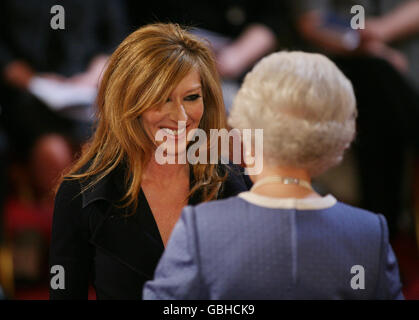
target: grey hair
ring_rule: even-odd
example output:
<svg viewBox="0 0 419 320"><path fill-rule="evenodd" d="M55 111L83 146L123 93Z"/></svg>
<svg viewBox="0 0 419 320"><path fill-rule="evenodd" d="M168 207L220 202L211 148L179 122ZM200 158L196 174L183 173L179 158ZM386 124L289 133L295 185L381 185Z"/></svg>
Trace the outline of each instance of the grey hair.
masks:
<svg viewBox="0 0 419 320"><path fill-rule="evenodd" d="M260 128L264 130L263 156L266 162L271 164L302 168L306 169L313 176L317 175L337 164L342 160L344 152L350 145L354 138L356 129L355 123L357 114L355 97L352 84L337 67L333 62L323 55L300 52L284 52L272 53L261 60L254 67L247 75L234 101L228 122L233 127L239 129L249 128L253 129Z"/></svg>

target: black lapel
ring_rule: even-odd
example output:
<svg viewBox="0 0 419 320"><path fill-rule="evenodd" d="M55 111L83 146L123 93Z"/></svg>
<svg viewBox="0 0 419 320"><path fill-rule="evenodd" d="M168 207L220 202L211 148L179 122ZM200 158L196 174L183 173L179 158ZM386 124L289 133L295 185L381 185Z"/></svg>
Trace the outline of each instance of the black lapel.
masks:
<svg viewBox="0 0 419 320"><path fill-rule="evenodd" d="M92 235L90 242L101 249L121 263L148 279L152 278L156 266L164 250L164 247L160 238L160 242L156 240L156 236L151 234L147 225L146 219L140 217L138 213L126 217L121 214L121 209L111 207L108 215L100 223ZM144 204L140 204L139 210L144 210ZM141 215L148 215L142 211Z"/></svg>
<svg viewBox="0 0 419 320"><path fill-rule="evenodd" d="M120 262L148 279L152 278L155 268L164 250L164 246L159 232L153 216L142 190L139 195L139 200L138 207L135 214L127 216L128 209L118 208L116 204L123 194L124 190L124 169L120 166L113 172L102 180L92 192L86 194L84 205L86 206L90 204L93 206L92 210L97 210L101 211L101 219L92 228L92 235L90 241L93 245L99 248Z"/></svg>
<svg viewBox="0 0 419 320"><path fill-rule="evenodd" d="M97 184L95 188L84 196L83 201L83 207L90 205L93 206L92 210L100 211L100 220L92 226L92 235L90 241L95 246L100 248L121 263L148 279L152 278L156 266L164 250L164 245L159 232L156 222L142 190L140 191L138 208L134 215L124 216L127 212L125 209L118 208L115 204L122 197L124 188L123 173L119 167L117 170ZM229 174L229 177L223 186L219 198L223 198L234 195L247 189L240 176L236 178L235 174ZM201 192L196 192L188 201L188 205L195 205L202 202L202 197ZM195 182L192 167L190 169L190 186L193 186Z"/></svg>

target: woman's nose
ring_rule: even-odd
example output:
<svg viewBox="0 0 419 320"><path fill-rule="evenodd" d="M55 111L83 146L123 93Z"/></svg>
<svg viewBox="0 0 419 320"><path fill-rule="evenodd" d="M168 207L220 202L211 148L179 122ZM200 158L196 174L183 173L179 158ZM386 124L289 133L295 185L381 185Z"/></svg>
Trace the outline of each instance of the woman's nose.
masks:
<svg viewBox="0 0 419 320"><path fill-rule="evenodd" d="M171 111L171 116L172 120L177 121L186 121L188 118L187 114L183 105L181 104L177 104Z"/></svg>

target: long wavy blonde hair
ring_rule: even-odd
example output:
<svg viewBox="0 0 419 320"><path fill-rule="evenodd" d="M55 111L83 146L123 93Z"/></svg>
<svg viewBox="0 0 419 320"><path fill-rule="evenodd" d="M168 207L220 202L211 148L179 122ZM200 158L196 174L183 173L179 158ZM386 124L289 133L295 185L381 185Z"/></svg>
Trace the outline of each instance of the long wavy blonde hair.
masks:
<svg viewBox="0 0 419 320"><path fill-rule="evenodd" d="M192 68L196 68L200 74L205 108L199 127L205 131L209 138L211 129L221 129L226 127L225 112L221 88L214 56L209 46L176 24L167 24L157 23L142 27L128 36L119 46L110 58L99 87L97 99L97 117L94 135L83 148L82 154L61 180L78 179L90 179L88 184L84 185L81 192L85 191L96 184L122 163L126 164L125 187L126 192L121 201L123 207L131 206L134 213L138 205L138 195L140 191L143 172L153 152L153 143L145 132L140 120L144 112L165 102L173 90ZM202 201L208 201L216 198L222 181L226 178L217 168L218 164L195 164L193 168L195 182L187 198L199 190L202 194ZM89 163L86 170L79 170ZM210 145L208 141L207 146L209 151Z"/></svg>

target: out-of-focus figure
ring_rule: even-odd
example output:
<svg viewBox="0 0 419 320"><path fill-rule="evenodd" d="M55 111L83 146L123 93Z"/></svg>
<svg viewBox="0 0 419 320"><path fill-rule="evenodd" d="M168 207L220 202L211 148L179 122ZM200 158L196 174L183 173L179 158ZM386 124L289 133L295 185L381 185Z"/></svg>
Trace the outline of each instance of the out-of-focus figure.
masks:
<svg viewBox="0 0 419 320"><path fill-rule="evenodd" d="M122 4L115 0L98 1L65 0L58 3L62 10L62 29L52 28L52 21L59 11L52 9L58 1L46 0L29 1L17 0L7 0L0 3L0 18L3 26L0 31L0 102L2 109L0 120L9 142L10 164L8 174L13 182L14 189L9 188L7 193L14 193L7 203L5 213L5 229L9 238L21 239L14 251L16 262L16 276L19 277L19 267L23 278L38 279L40 267L37 262L32 263L27 254L28 243L33 249L36 244L48 240L51 227L53 196L52 190L64 169L70 165L81 146L90 137L94 115L93 104L99 78L107 60L107 54L112 51L125 35L125 26L126 20ZM35 237L33 233L27 234L28 229L34 228L41 233L41 240L32 241ZM35 258L31 261L39 261Z"/></svg>
<svg viewBox="0 0 419 320"><path fill-rule="evenodd" d="M358 136L355 146L360 175L362 206L370 210L383 213L387 217L391 236L397 231L398 217L406 208L406 191L405 186L408 157L412 147L419 147L419 135L416 129L416 124L419 119L419 50L419 2L386 0L378 1L365 0L357 1L323 0L302 0L294 2L297 28L305 41L303 49L323 52L329 56L353 83L358 104L359 114L358 123ZM351 11L352 7L361 5L365 13L365 29L351 29L351 20L359 21L355 15L360 11ZM388 168L392 168L385 175L381 173Z"/></svg>

